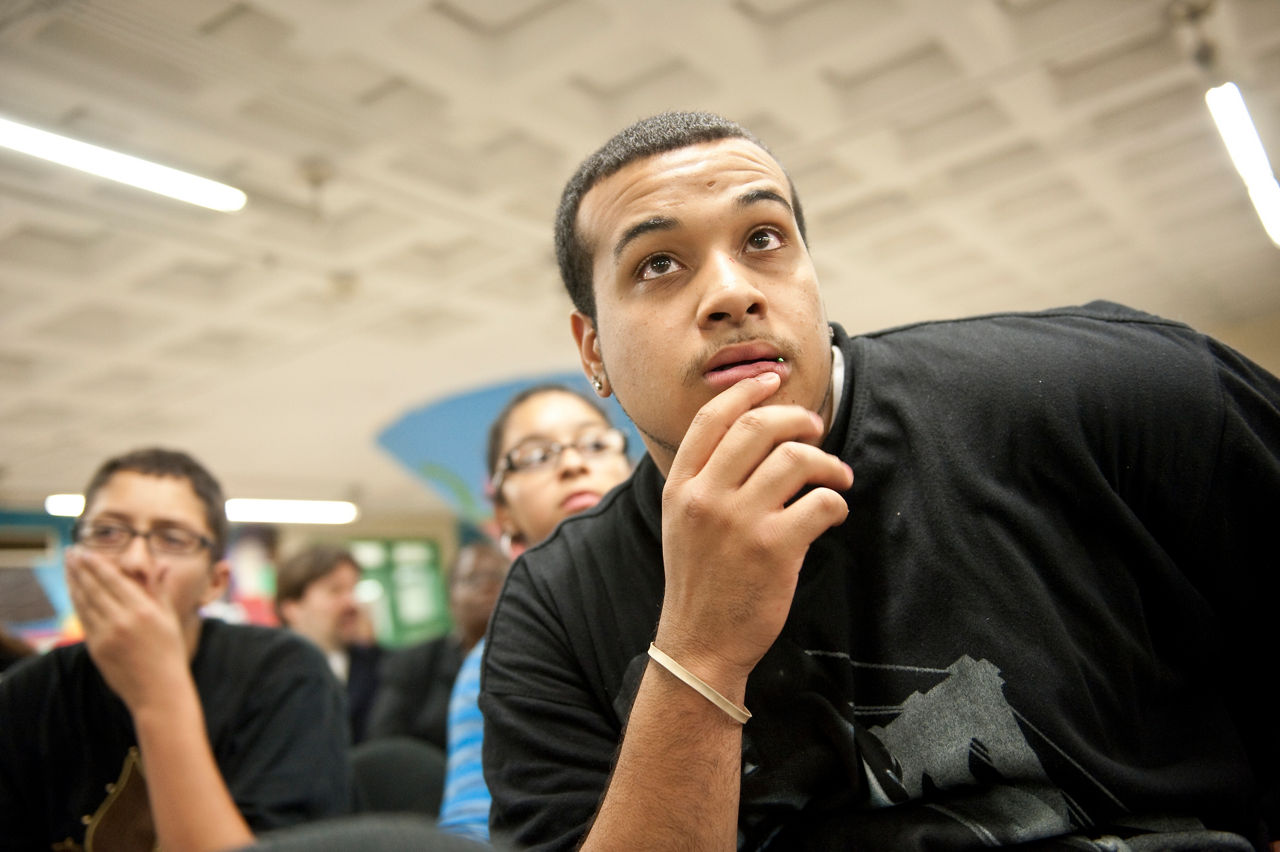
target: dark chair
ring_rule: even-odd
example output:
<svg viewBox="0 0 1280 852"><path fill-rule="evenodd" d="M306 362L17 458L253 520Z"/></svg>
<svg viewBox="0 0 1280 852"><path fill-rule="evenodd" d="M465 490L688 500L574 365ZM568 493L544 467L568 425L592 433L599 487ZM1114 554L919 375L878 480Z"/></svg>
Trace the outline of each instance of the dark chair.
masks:
<svg viewBox="0 0 1280 852"><path fill-rule="evenodd" d="M353 746L349 753L353 787L353 813L409 813L437 817L443 793L446 758L440 748L421 740L405 737L390 737L371 740Z"/></svg>

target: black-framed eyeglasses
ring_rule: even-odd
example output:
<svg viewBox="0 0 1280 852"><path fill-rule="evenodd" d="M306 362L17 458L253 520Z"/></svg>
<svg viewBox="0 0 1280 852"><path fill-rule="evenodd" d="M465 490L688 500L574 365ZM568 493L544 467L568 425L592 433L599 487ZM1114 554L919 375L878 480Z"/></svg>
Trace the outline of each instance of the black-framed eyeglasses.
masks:
<svg viewBox="0 0 1280 852"><path fill-rule="evenodd" d="M159 525L146 532L137 530L123 523L114 521L98 521L82 524L78 520L73 528L73 538L79 543L93 550L106 553L122 553L137 535L143 537L152 552L178 556L188 556L212 547L213 541L206 536L176 525Z"/></svg>
<svg viewBox="0 0 1280 852"><path fill-rule="evenodd" d="M556 465L565 450L573 448L584 460L610 454L626 454L627 440L625 433L615 427L603 430L585 433L569 442L531 440L518 445L503 456L492 479L492 486L495 491L500 488L506 476L510 473L550 469Z"/></svg>

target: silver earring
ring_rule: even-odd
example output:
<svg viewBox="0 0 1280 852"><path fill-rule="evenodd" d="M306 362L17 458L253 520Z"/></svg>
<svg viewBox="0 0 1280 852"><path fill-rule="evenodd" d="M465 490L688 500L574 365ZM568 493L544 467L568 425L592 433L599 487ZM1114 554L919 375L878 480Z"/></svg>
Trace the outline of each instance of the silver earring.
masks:
<svg viewBox="0 0 1280 852"><path fill-rule="evenodd" d="M593 376L592 380L592 384L594 388L597 393L601 392L603 388L603 384L598 376Z"/></svg>

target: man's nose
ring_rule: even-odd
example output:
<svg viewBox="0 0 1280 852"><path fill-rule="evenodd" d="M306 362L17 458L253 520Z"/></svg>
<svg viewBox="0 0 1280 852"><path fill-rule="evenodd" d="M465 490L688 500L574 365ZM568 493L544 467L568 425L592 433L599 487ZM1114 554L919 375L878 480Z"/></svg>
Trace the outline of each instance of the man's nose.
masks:
<svg viewBox="0 0 1280 852"><path fill-rule="evenodd" d="M726 322L736 324L743 322L748 316L762 316L767 305L764 295L751 279L750 272L731 254L723 252L711 252L699 276L703 278L704 292L699 312L701 324L706 325Z"/></svg>
<svg viewBox="0 0 1280 852"><path fill-rule="evenodd" d="M586 469L587 465L586 458L576 445L569 444L562 449L555 462L555 470L562 475L567 472L576 472Z"/></svg>
<svg viewBox="0 0 1280 852"><path fill-rule="evenodd" d="M148 537L140 534L135 534L120 553L116 557L116 562L124 573L132 578L141 582L145 582L155 564Z"/></svg>

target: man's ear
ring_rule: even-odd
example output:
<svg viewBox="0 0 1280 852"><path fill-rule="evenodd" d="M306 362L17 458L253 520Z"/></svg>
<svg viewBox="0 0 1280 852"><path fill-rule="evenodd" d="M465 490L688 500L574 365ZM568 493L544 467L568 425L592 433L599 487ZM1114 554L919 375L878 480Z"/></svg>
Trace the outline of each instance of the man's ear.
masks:
<svg viewBox="0 0 1280 852"><path fill-rule="evenodd" d="M292 600L280 601L278 604L278 614L283 627L292 627L295 621L294 617L296 613L298 605L298 600Z"/></svg>
<svg viewBox="0 0 1280 852"><path fill-rule="evenodd" d="M585 375L599 396L608 397L611 393L600 350L599 340L594 323L588 316L576 310L571 315L572 332L578 347L581 365Z"/></svg>
<svg viewBox="0 0 1280 852"><path fill-rule="evenodd" d="M201 599L201 607L205 606L221 597L226 591L230 583L231 566L227 560L220 560L210 567L209 583Z"/></svg>

